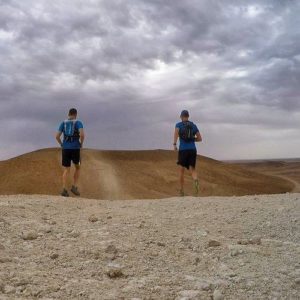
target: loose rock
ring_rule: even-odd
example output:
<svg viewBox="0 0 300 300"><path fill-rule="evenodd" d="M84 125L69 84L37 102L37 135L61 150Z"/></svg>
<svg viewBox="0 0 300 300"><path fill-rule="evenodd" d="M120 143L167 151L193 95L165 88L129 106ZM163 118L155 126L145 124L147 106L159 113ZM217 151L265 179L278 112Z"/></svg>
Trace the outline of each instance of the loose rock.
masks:
<svg viewBox="0 0 300 300"><path fill-rule="evenodd" d="M196 283L196 287L201 290L205 291L209 291L211 287L211 284L205 281L200 281Z"/></svg>
<svg viewBox="0 0 300 300"><path fill-rule="evenodd" d="M8 285L6 285L3 290L4 293L7 294L12 294L16 292L16 291L15 287Z"/></svg>
<svg viewBox="0 0 300 300"><path fill-rule="evenodd" d="M177 299L184 300L193 299L197 299L195 298L199 295L199 291L195 290L185 290L180 292L179 293L179 297Z"/></svg>
<svg viewBox="0 0 300 300"><path fill-rule="evenodd" d="M38 234L35 232L32 231L28 232L22 233L22 239L25 240L34 240L38 238Z"/></svg>
<svg viewBox="0 0 300 300"><path fill-rule="evenodd" d="M213 240L209 240L208 245L208 247L217 247L221 246L221 243L219 241Z"/></svg>
<svg viewBox="0 0 300 300"><path fill-rule="evenodd" d="M88 221L93 223L98 221L98 218L96 216L92 215L91 215L88 220L90 220Z"/></svg>
<svg viewBox="0 0 300 300"><path fill-rule="evenodd" d="M230 256L234 257L244 253L245 252L241 249L232 249L230 253Z"/></svg>
<svg viewBox="0 0 300 300"><path fill-rule="evenodd" d="M45 233L51 233L52 232L52 228L49 226L43 226L45 227L41 228L41 231Z"/></svg>
<svg viewBox="0 0 300 300"><path fill-rule="evenodd" d="M52 258L53 260L58 258L60 256L56 253L51 253L50 256L51 260Z"/></svg>
<svg viewBox="0 0 300 300"><path fill-rule="evenodd" d="M261 238L257 237L256 238L243 240L239 240L238 243L238 244L243 245L261 245Z"/></svg>
<svg viewBox="0 0 300 300"><path fill-rule="evenodd" d="M219 290L215 290L213 294L213 300L223 300L224 298L222 294Z"/></svg>
<svg viewBox="0 0 300 300"><path fill-rule="evenodd" d="M7 257L0 257L0 263L5 263L10 262L13 260L11 258Z"/></svg>
<svg viewBox="0 0 300 300"><path fill-rule="evenodd" d="M158 242L157 245L161 247L165 247L166 245L166 244L162 242Z"/></svg>
<svg viewBox="0 0 300 300"><path fill-rule="evenodd" d="M109 244L105 250L106 253L113 254L117 254L118 252L118 248L117 250L116 246L111 244L110 246Z"/></svg>
<svg viewBox="0 0 300 300"><path fill-rule="evenodd" d="M72 231L69 235L71 237L76 238L80 236L80 233L76 231Z"/></svg>
<svg viewBox="0 0 300 300"><path fill-rule="evenodd" d="M108 266L108 267L106 271L106 274L108 277L112 279L119 278L124 276L123 271L121 267L117 265L112 265Z"/></svg>

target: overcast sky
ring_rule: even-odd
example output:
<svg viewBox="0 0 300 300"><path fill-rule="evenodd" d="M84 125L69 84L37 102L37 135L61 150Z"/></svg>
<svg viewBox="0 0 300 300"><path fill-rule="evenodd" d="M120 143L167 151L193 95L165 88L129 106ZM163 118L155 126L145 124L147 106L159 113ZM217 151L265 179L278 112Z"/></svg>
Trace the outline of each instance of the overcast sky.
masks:
<svg viewBox="0 0 300 300"><path fill-rule="evenodd" d="M102 149L172 149L174 126L182 109L189 109L192 119L198 126L205 140L198 147L198 153L218 159L300 157L300 1L292 0L279 1L189 0L50 0L0 0L0 159L6 159L15 155L36 149L55 146L54 133L70 107L76 107L85 126L87 135L86 147Z"/></svg>

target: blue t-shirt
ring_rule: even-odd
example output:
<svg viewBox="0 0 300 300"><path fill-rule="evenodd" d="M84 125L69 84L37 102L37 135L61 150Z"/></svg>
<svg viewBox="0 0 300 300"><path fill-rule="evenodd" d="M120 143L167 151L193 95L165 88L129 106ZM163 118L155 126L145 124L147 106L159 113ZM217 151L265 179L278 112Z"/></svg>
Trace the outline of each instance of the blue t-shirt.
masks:
<svg viewBox="0 0 300 300"><path fill-rule="evenodd" d="M188 142L180 138L179 137L180 141L179 151L186 150L196 150L196 148L195 141L190 141ZM196 135L199 131L196 125L193 123L189 121L192 124L193 128L193 134ZM176 124L176 128L180 129L179 130L184 127L184 122L180 122Z"/></svg>
<svg viewBox="0 0 300 300"><path fill-rule="evenodd" d="M65 136L65 130L71 130L74 121L75 121L75 129L78 130L83 128L83 124L80 120L67 120L63 122L59 125L58 131L63 133ZM64 139L62 147L64 149L79 149L81 148L81 144L80 143L79 138L74 138L70 140L68 140Z"/></svg>

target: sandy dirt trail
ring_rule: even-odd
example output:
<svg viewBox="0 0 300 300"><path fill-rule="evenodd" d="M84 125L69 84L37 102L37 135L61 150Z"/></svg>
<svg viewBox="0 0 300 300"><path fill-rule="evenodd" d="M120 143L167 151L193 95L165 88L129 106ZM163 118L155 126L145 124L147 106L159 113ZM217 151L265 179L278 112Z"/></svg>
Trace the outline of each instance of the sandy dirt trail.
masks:
<svg viewBox="0 0 300 300"><path fill-rule="evenodd" d="M50 196L0 196L0 299L56 299L151 300L173 299L177 300L220 299L229 300L244 299L267 300L298 300L300 293L300 193L279 195L232 197L175 198L156 200L126 200L104 201L75 198L66 199ZM95 177L100 168L107 168L106 164L95 167Z"/></svg>
<svg viewBox="0 0 300 300"><path fill-rule="evenodd" d="M92 190L95 189L97 193L102 194L103 198L112 199L119 199L126 193L121 187L121 185L112 162L106 160L104 156L100 154L96 155L95 153L91 152L85 152L84 155L84 162L82 166L82 172L84 172L84 176L81 177L81 185L84 190L87 190L86 187L90 187L92 184Z"/></svg>
<svg viewBox="0 0 300 300"><path fill-rule="evenodd" d="M277 174L273 172L265 172L265 174L267 174L271 176L275 176L282 179L289 181L294 185L293 190L292 188L291 193L300 193L300 182L290 177L292 176L288 176L281 174Z"/></svg>
<svg viewBox="0 0 300 300"><path fill-rule="evenodd" d="M294 187L292 191L290 192L295 193L300 193L300 183L297 181L287 176L281 175L276 175L279 177L283 179L291 181L294 185Z"/></svg>

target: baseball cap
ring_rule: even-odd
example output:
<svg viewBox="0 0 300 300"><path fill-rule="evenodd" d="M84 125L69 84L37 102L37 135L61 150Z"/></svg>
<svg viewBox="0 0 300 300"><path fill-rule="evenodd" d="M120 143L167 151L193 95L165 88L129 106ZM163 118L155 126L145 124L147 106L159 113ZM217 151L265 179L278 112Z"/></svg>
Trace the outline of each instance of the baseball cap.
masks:
<svg viewBox="0 0 300 300"><path fill-rule="evenodd" d="M189 112L187 110L183 110L180 115L180 117L189 117Z"/></svg>

